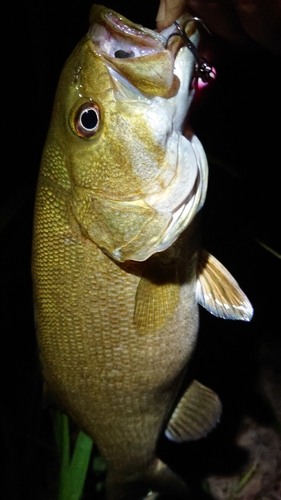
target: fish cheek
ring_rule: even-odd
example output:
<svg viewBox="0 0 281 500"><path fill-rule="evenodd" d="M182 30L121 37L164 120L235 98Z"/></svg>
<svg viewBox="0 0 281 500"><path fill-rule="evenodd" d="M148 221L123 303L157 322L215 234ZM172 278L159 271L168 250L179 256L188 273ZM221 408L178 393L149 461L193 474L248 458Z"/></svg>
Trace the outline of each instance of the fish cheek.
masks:
<svg viewBox="0 0 281 500"><path fill-rule="evenodd" d="M81 188L75 188L74 192L75 196L72 205L72 210L76 219L86 236L99 246L103 248L107 253L111 254L117 249L127 244L138 234L142 227L148 220L152 219L154 214L152 209L131 206L92 195Z"/></svg>
<svg viewBox="0 0 281 500"><path fill-rule="evenodd" d="M114 198L123 196L133 189L135 194L138 190L139 179L133 172L132 162L130 160L130 150L127 151L123 138L125 131L118 128L118 122L110 117L106 116L106 112L101 105L88 100L82 100L75 104L70 112L68 122L68 130L71 135L67 153L69 158L70 175L74 186L76 186L94 191L104 192L105 196ZM87 123L88 117L83 115L89 112L92 114L97 112L98 107L98 116L89 117L89 123ZM89 125L88 131L84 126Z"/></svg>
<svg viewBox="0 0 281 500"><path fill-rule="evenodd" d="M162 188L161 172L165 155L165 149L163 145L158 144L154 136L154 130L147 122L147 106L117 102L108 98L104 104L90 92L93 97L87 99L83 97L76 99L69 112L67 125L69 140L65 139L67 153L71 170L72 182L77 186L104 192L106 197L116 199L130 196L140 198L148 191L148 185L157 190Z"/></svg>

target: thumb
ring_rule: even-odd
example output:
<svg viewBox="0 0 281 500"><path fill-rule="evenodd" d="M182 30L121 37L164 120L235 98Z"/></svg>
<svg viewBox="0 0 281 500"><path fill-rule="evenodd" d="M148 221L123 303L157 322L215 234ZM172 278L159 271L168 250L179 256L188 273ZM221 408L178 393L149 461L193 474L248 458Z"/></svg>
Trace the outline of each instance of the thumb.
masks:
<svg viewBox="0 0 281 500"><path fill-rule="evenodd" d="M159 8L156 19L157 29L160 31L169 26L182 14L186 11L186 0L160 0Z"/></svg>

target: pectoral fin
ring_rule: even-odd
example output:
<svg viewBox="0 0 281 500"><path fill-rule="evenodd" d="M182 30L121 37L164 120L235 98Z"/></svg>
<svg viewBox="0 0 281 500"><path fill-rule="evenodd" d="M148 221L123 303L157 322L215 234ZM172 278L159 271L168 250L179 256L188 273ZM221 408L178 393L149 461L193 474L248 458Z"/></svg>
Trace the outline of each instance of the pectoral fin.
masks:
<svg viewBox="0 0 281 500"><path fill-rule="evenodd" d="M198 276L196 288L196 298L198 303L211 313L221 318L228 319L250 321L253 314L253 308L247 297L241 289L237 282L224 266L213 256L205 250L202 250L198 266Z"/></svg>
<svg viewBox="0 0 281 500"><path fill-rule="evenodd" d="M194 380L183 395L173 413L168 424L165 434L172 441L180 442L198 439L207 435L219 421L221 413L221 403L217 395L209 388Z"/></svg>

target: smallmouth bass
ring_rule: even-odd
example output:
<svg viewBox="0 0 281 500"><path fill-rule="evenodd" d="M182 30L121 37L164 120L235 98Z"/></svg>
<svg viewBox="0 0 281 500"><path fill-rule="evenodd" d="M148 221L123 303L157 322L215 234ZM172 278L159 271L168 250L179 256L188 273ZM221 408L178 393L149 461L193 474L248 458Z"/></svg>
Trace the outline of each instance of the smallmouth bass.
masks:
<svg viewBox="0 0 281 500"><path fill-rule="evenodd" d="M188 138L183 135L184 122L194 94L192 84L195 59L180 37L172 37L166 48L166 41L173 27L160 34L133 23L113 11L94 4L91 11L89 31L77 46L63 68L56 95L52 117L40 167L34 215L33 274L37 334L44 377L49 388L77 424L92 437L108 464L107 500L144 498L150 490L160 494L160 498L186 498L187 490L184 482L156 457L156 444L163 428L170 439L180 441L200 438L213 428L220 416L221 404L217 395L198 381L193 381L179 400L178 395L198 334L198 303L219 317L248 320L252 317L252 307L234 279L216 259L200 247L199 213L206 196L208 169L205 153L199 139L191 132ZM199 34L187 14L179 19L180 26L196 46Z"/></svg>

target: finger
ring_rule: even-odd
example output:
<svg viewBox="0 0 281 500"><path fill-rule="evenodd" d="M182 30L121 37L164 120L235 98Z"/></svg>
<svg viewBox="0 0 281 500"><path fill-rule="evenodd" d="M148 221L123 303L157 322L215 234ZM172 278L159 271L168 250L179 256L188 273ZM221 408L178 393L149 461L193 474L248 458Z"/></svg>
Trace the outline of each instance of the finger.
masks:
<svg viewBox="0 0 281 500"><path fill-rule="evenodd" d="M238 16L245 31L253 40L269 49L277 52L281 52L281 4L280 0L234 0L234 2Z"/></svg>
<svg viewBox="0 0 281 500"><path fill-rule="evenodd" d="M169 26L182 14L186 11L186 0L160 0L159 8L156 19L157 29L160 31Z"/></svg>

